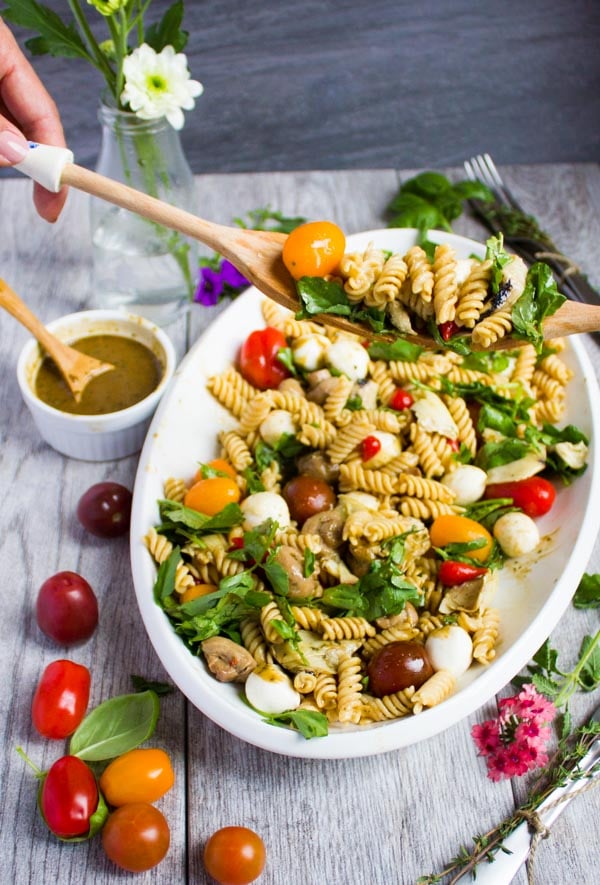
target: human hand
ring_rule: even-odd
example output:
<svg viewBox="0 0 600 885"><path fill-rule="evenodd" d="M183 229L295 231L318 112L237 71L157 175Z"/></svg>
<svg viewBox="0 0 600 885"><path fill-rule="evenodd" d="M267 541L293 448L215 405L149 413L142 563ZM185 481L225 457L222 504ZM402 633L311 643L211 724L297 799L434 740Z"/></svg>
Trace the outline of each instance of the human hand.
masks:
<svg viewBox="0 0 600 885"><path fill-rule="evenodd" d="M47 144L65 147L64 135L56 105L21 51L12 33L0 18L0 167L10 166L22 160L29 150L27 139ZM64 204L67 192L65 187L58 193L51 193L35 183L34 188L34 203L40 216L51 222L56 221Z"/></svg>

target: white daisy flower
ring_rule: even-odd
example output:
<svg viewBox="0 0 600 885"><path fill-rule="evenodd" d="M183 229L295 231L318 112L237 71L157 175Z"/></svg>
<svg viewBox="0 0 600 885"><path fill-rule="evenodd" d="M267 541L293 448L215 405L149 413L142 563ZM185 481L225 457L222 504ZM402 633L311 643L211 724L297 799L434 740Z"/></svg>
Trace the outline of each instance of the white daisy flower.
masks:
<svg viewBox="0 0 600 885"><path fill-rule="evenodd" d="M138 117L149 120L165 117L174 128L178 130L184 126L184 117L182 109L191 110L195 105L194 99L203 93L202 83L190 79L186 56L182 53L176 54L172 46L166 46L160 53L156 53L149 45L143 44L123 60L125 84L121 97L122 104L129 106Z"/></svg>

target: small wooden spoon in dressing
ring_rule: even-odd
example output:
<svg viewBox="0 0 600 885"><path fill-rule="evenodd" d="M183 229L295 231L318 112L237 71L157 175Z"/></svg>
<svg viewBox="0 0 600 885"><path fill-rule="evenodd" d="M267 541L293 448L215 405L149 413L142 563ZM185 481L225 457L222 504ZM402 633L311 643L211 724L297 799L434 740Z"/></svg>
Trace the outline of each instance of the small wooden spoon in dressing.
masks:
<svg viewBox="0 0 600 885"><path fill-rule="evenodd" d="M254 285L267 296L282 306L295 312L301 308L294 281L283 264L282 251L286 236L280 233L233 228L213 223L72 163L66 163L60 174L60 185L69 185L126 209L204 243L225 257ZM600 307L570 301L563 304L557 312L543 322L543 335L548 339L576 333L600 330ZM345 318L330 314L318 314L310 319L369 339L390 340L402 337L428 349L436 349L440 346L430 335L400 335L375 333L366 325L351 322ZM523 346L523 340L506 337L492 344L489 349L494 350Z"/></svg>
<svg viewBox="0 0 600 885"><path fill-rule="evenodd" d="M31 332L55 363L76 401L79 402L86 386L94 377L107 371L114 369L113 365L90 357L65 344L53 335L31 311L4 280L0 279L0 305Z"/></svg>

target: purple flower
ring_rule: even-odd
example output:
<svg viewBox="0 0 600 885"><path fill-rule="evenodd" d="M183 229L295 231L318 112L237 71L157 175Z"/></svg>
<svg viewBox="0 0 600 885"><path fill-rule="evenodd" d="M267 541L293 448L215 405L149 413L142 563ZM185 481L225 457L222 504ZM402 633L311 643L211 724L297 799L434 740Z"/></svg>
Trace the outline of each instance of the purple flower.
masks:
<svg viewBox="0 0 600 885"><path fill-rule="evenodd" d="M221 263L221 273L224 284L234 289L240 289L248 287L250 283L228 260L223 259Z"/></svg>
<svg viewBox="0 0 600 885"><path fill-rule="evenodd" d="M193 300L206 306L215 306L223 296L230 294L236 294L242 289L249 285L249 281L227 260L223 258L217 271L208 265L201 268L199 283Z"/></svg>

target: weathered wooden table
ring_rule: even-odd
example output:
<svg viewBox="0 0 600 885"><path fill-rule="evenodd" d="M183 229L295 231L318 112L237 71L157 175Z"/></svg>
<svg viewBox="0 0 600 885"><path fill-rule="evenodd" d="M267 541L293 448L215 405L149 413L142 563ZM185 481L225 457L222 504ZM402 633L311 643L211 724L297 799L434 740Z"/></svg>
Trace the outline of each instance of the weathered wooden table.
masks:
<svg viewBox="0 0 600 885"><path fill-rule="evenodd" d="M473 836L498 824L525 796L522 782L491 783L469 737L472 724L494 714L494 702L433 739L403 750L365 759L314 761L281 757L252 747L215 726L177 692L165 698L153 742L169 750L176 769L177 785L159 804L171 824L171 849L162 864L135 881L151 883L207 882L202 863L202 844L216 828L239 823L259 831L267 845L268 863L260 881L280 885L404 885L443 866ZM42 442L21 399L15 377L16 358L28 334L5 314L0 316L0 435L2 616L0 620L1 689L0 738L4 755L0 773L0 883L99 883L131 880L105 858L99 841L65 846L49 835L36 810L34 777L14 749L20 744L37 765L47 768L63 751L63 744L42 739L31 728L30 699L43 667L63 655L91 667L93 704L131 689L130 673L162 681L166 676L141 626L132 585L127 540L103 541L84 532L74 515L79 497L94 482L110 479L132 486L137 457L110 463L87 463L64 458ZM46 320L95 304L90 288L90 246L86 198L74 192L54 229L39 220L32 209L29 181L0 181L0 274ZM383 209L409 171L386 170L198 176L198 213L223 223L265 204L287 214L336 219L348 233L384 226ZM600 282L600 172L597 166L541 166L504 169L516 194L599 286ZM600 832L600 790L591 790L569 806L536 856L535 877L539 883L595 882ZM101 611L99 628L87 644L65 652L44 637L35 623L34 602L40 585L50 575L66 569L81 573L97 591ZM566 669L574 663L582 636L598 629L598 613L568 610L552 637ZM219 310L193 306L188 319L169 329L181 357ZM597 696L577 696L571 706L577 721L587 715L598 701ZM467 215L456 223L455 231L481 238L486 234ZM600 348L589 339L588 350L600 374ZM587 571L600 572L600 549L597 545ZM526 883L524 868L514 881Z"/></svg>

